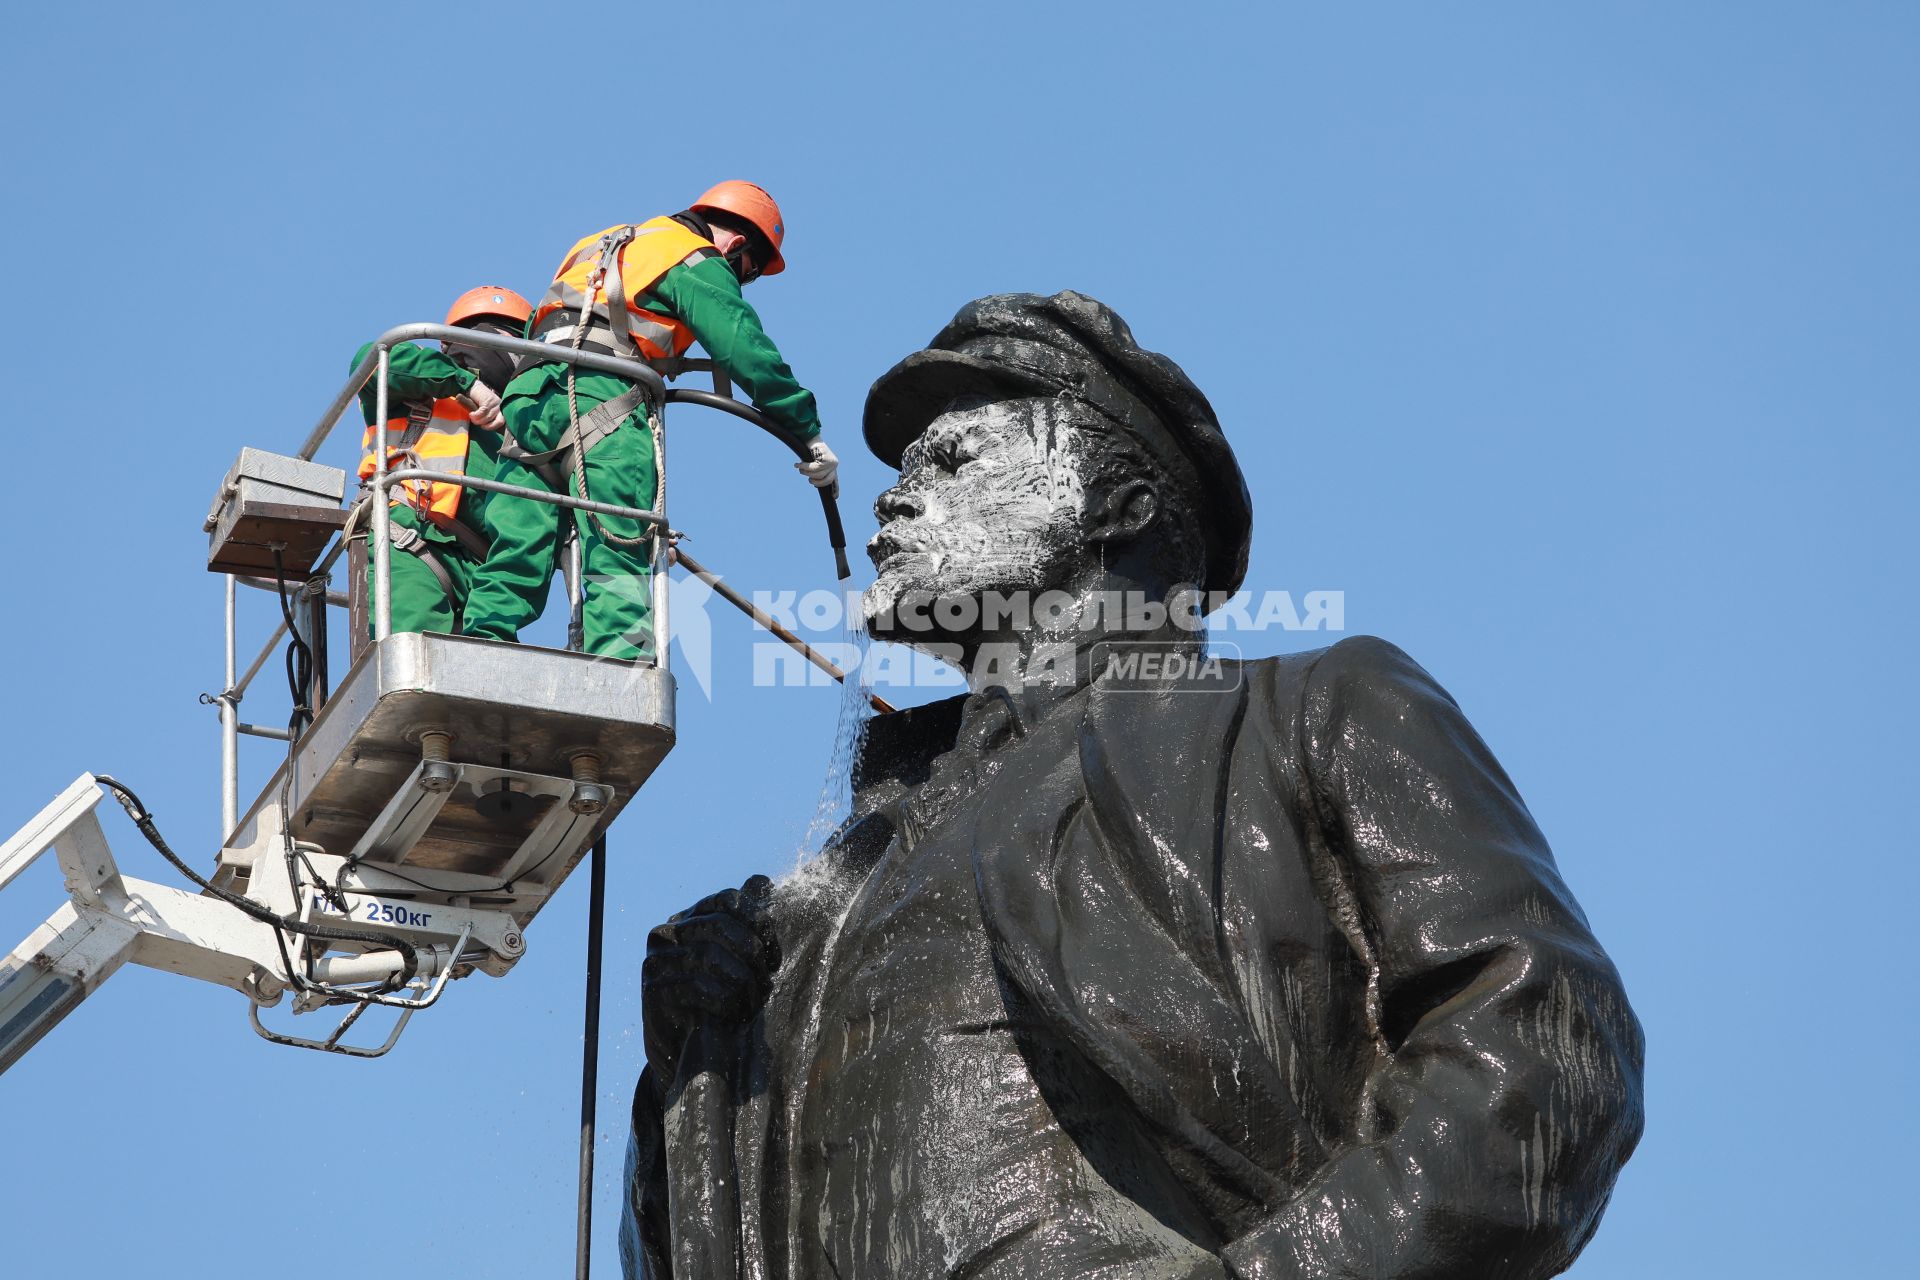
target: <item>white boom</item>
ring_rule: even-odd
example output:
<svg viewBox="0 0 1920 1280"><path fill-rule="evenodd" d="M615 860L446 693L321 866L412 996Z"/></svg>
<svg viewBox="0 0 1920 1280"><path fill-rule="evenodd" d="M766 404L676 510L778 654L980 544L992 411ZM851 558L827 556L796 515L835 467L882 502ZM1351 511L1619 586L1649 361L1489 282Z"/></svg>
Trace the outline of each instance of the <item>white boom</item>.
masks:
<svg viewBox="0 0 1920 1280"><path fill-rule="evenodd" d="M220 901L121 875L94 810L103 793L92 774L83 774L0 850L0 888L12 880L50 848L57 856L70 898L0 963L0 1071L4 1071L127 961L176 972L234 988L263 1003L277 1003L285 986L271 929Z"/></svg>
<svg viewBox="0 0 1920 1280"><path fill-rule="evenodd" d="M0 963L0 1072L11 1065L126 962L224 985L248 996L254 1029L274 1043L373 1057L390 1050L413 1013L436 1002L448 981L479 971L503 977L525 952L523 930L673 744L671 676L655 667L461 637L403 633L370 645L230 835L200 893L135 879L120 871L95 812L105 786L117 790L138 822L146 817L121 785L85 773L0 848L0 889L50 850L65 874L68 899ZM346 1016L325 1037L300 1037L267 1028L258 1015L292 990L295 1015L341 1005ZM371 1004L400 1011L384 1044L361 1047L342 1038ZM140 828L170 858L150 820Z"/></svg>

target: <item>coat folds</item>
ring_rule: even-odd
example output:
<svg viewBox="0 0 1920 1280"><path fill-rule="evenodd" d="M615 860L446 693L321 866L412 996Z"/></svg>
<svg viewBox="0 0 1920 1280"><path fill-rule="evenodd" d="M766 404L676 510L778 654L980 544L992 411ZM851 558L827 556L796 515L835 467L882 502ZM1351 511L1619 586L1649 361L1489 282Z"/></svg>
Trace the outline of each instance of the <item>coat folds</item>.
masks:
<svg viewBox="0 0 1920 1280"><path fill-rule="evenodd" d="M1176 682L1149 692L1092 687L1050 713L1078 715L1077 767L1001 770L972 835L979 915L1003 990L1068 1050L1031 1058L1041 1091L1099 1088L1098 1133L1071 1134L1111 1183L1220 1258L1229 1274L1261 1280L1546 1277L1566 1268L1591 1234L1641 1129L1642 1036L1622 988L1513 785L1449 696L1396 647L1359 637L1325 650L1229 666L1231 686ZM729 1070L732 1134L740 1275L793 1277L785 1140L810 1057L805 1035L837 914L891 837L897 806L955 739L958 700L876 720L856 775L855 816L813 865L781 887L774 910L785 959L771 1000ZM688 1084L648 1073L636 1096L625 1245L630 1275L674 1275L664 1123Z"/></svg>

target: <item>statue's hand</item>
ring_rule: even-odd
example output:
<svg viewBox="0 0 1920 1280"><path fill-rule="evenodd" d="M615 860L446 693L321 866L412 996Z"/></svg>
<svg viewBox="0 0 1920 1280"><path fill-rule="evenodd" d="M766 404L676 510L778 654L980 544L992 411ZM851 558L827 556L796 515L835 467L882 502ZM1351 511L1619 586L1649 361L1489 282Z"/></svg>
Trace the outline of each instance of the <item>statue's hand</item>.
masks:
<svg viewBox="0 0 1920 1280"><path fill-rule="evenodd" d="M644 1036L648 1059L665 1080L676 1076L681 1055L696 1031L735 1033L747 1025L765 1001L780 960L778 943L766 910L772 882L757 874L737 890L729 889L703 899L650 932L642 976Z"/></svg>

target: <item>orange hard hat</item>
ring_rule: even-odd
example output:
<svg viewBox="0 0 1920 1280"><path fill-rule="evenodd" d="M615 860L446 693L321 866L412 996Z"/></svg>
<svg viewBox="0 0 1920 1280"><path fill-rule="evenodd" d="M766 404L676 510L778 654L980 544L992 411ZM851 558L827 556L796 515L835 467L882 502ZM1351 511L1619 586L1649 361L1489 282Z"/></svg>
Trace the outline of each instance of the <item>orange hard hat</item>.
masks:
<svg viewBox="0 0 1920 1280"><path fill-rule="evenodd" d="M446 317L445 324L451 326L476 317L489 316L512 320L523 325L531 314L532 306L527 299L513 290L500 286L487 285L470 289L455 300Z"/></svg>
<svg viewBox="0 0 1920 1280"><path fill-rule="evenodd" d="M777 204L764 189L753 183L729 179L714 186L700 196L690 207L696 211L708 209L732 215L744 220L757 229L771 246L772 254L770 261L761 265L760 275L768 276L780 273L785 267L781 249L785 232L783 216Z"/></svg>

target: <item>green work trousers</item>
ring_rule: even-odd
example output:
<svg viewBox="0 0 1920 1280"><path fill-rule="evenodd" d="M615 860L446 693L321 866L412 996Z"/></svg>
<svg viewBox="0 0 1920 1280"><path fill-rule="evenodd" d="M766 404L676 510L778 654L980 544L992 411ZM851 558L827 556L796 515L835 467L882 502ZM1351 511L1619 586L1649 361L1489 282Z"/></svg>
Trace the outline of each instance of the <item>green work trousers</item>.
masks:
<svg viewBox="0 0 1920 1280"><path fill-rule="evenodd" d="M460 618L481 565L451 535L439 529L410 507L397 504L390 509L393 527L420 530L430 549L446 571L454 589L451 596L420 556L396 549L391 552L391 632L461 633ZM465 474L486 479L495 478L498 466L496 456L500 435L475 429L470 432ZM457 514L462 521L483 536L487 535L487 496L477 489L464 492ZM367 575L369 630L373 628L374 583L370 556Z"/></svg>
<svg viewBox="0 0 1920 1280"><path fill-rule="evenodd" d="M454 589L451 597L420 555L395 549L392 553L391 624L392 633L417 632L460 633L457 613L467 598L480 565L456 543L419 517L410 507L392 508L392 523L395 528L425 528L428 547L447 573ZM373 600L373 577L369 560L367 588L369 601ZM371 632L372 608L368 615Z"/></svg>
<svg viewBox="0 0 1920 1280"><path fill-rule="evenodd" d="M643 659L652 653L650 545L628 547L606 540L601 527L628 539L647 532L646 524L629 518L588 514L496 492L487 501L490 554L475 576L465 611L466 634L510 641L543 613L553 576L561 517L573 518L583 550L583 643L587 653L624 659ZM657 494L653 444L644 407L590 449L585 460L588 495L598 501L650 510ZM540 452L559 447L568 422L564 379L552 379L529 394L515 394L518 378L503 403L509 427L526 450ZM554 490L536 471L509 458L498 460L500 481L546 492ZM583 417L606 398L590 396L583 386L576 401ZM577 493L572 477L562 477L567 493Z"/></svg>

